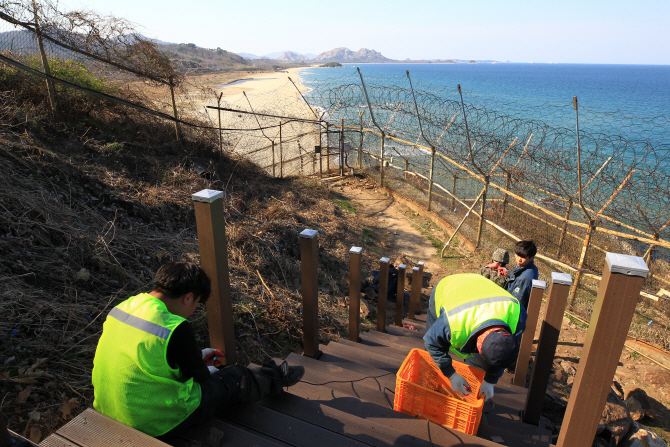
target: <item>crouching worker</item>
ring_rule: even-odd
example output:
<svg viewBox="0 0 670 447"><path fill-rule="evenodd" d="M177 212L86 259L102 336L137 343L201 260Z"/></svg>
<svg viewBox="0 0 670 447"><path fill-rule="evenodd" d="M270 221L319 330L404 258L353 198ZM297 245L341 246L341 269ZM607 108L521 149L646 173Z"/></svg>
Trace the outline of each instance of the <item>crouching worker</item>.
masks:
<svg viewBox="0 0 670 447"><path fill-rule="evenodd" d="M450 353L465 359L465 363L485 371L484 381L479 392L488 400L494 396L494 386L504 372L505 368L515 363L518 354L520 338L525 329L526 311L515 297L488 279L478 274L469 273L452 275L444 278L436 285L430 298L427 319L427 332L424 337L425 347L443 374L450 380L453 391L462 396L468 395L471 391L466 380L455 372Z"/></svg>
<svg viewBox="0 0 670 447"><path fill-rule="evenodd" d="M131 297L111 310L103 326L103 331L96 350L92 379L94 390L94 408L103 414L152 436L165 440L178 436L192 426L203 422L220 408L236 402L255 401L283 392L283 388L298 383L304 372L304 367L289 367L285 362L279 367L273 361L255 370L236 365L219 368L207 365L203 357L211 361L211 348L201 352L197 345L193 328L186 319L196 310L197 305L208 300L211 289L210 280L200 266L190 263L170 262L162 266L156 274L154 290Z"/></svg>

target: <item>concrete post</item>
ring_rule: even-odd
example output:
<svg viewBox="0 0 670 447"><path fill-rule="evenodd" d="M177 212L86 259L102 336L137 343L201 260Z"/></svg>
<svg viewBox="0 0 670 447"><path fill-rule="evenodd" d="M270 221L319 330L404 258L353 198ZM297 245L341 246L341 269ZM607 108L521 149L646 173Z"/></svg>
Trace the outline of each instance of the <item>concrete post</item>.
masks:
<svg viewBox="0 0 670 447"><path fill-rule="evenodd" d="M552 272L552 282L549 290L545 317L542 323L535 364L531 378L528 395L523 415L523 422L535 425L539 424L543 404L553 364L554 356L558 341L569 290L572 283L572 278L569 274Z"/></svg>
<svg viewBox="0 0 670 447"><path fill-rule="evenodd" d="M517 359L514 377L512 383L521 387L525 387L526 383L526 377L538 319L542 301L542 296L546 287L545 281L533 280L531 292L529 300L527 312L526 329L522 337L519 352Z"/></svg>
<svg viewBox="0 0 670 447"><path fill-rule="evenodd" d="M401 327L403 326L402 319L404 299L404 293L406 273L406 265L401 263L398 267L398 281L396 299L395 322L394 320L395 325Z"/></svg>
<svg viewBox="0 0 670 447"><path fill-rule="evenodd" d="M314 358L320 357L318 327L318 232L315 230L305 229L299 234L301 255L301 275L303 306L303 355Z"/></svg>
<svg viewBox="0 0 670 447"><path fill-rule="evenodd" d="M377 319L377 331L383 333L385 332L385 319L387 303L388 283L388 276L390 259L387 257L382 257L380 260L379 275L379 279Z"/></svg>
<svg viewBox="0 0 670 447"><path fill-rule="evenodd" d="M644 281L649 271L643 259L639 257L612 253L607 253L605 265L577 372L556 447L588 447L592 444L598 425L635 310Z"/></svg>
<svg viewBox="0 0 670 447"><path fill-rule="evenodd" d="M361 259L362 247L352 247L350 250L350 268L349 307L349 340L359 342L360 309L361 275Z"/></svg>
<svg viewBox="0 0 670 447"><path fill-rule="evenodd" d="M206 189L192 195L195 211L200 257L200 264L211 280L211 295L206 304L208 325L210 338L210 347L222 350L226 354L226 365L233 365L237 362L231 294L227 254L227 247L223 206L223 192Z"/></svg>
<svg viewBox="0 0 670 447"><path fill-rule="evenodd" d="M411 294L409 306L408 318L414 320L416 319L415 314L420 313L420 298L423 275L424 262L420 261L413 269L412 276L412 281Z"/></svg>

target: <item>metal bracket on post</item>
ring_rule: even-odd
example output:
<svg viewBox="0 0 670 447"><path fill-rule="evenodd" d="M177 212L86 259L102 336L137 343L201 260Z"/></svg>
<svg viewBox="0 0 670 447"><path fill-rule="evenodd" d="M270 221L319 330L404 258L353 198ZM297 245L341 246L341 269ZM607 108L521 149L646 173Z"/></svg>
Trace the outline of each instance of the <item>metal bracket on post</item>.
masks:
<svg viewBox="0 0 670 447"><path fill-rule="evenodd" d="M361 259L362 247L352 247L350 250L350 269L349 276L350 280L349 295L349 340L359 342L360 309L361 275Z"/></svg>
<svg viewBox="0 0 670 447"><path fill-rule="evenodd" d="M390 259L387 257L383 257L380 259L379 276L378 300L377 321L377 331L382 333L386 332L385 327L386 312L388 288L388 276Z"/></svg>
<svg viewBox="0 0 670 447"><path fill-rule="evenodd" d="M593 310L582 353L556 447L589 446L596 433L599 422L635 310L639 295L649 271L641 257L610 253L606 253L606 262Z"/></svg>
<svg viewBox="0 0 670 447"><path fill-rule="evenodd" d="M211 280L211 296L206 305L211 347L222 350L225 354L227 365L234 365L237 361L233 316L227 253L227 247L223 206L223 191L205 189L192 195L195 211L201 266Z"/></svg>
<svg viewBox="0 0 670 447"><path fill-rule="evenodd" d="M317 359L322 355L319 349L318 322L318 231L314 230L306 229L299 234L301 259L301 276L303 307L303 355Z"/></svg>
<svg viewBox="0 0 670 447"><path fill-rule="evenodd" d="M415 315L420 313L420 298L422 285L423 275L424 262L422 261L417 263L417 266L414 267L412 273L412 279L411 294L409 306L408 318L413 320L417 320Z"/></svg>
<svg viewBox="0 0 670 447"><path fill-rule="evenodd" d="M545 281L533 280L528 306L527 313L526 328L521 341L517 359L514 377L512 383L521 387L525 387L526 383L526 377L538 319L542 301L542 296L546 287Z"/></svg>
<svg viewBox="0 0 670 447"><path fill-rule="evenodd" d="M544 400L553 364L556 349L558 342L569 290L572 283L572 278L569 274L552 272L552 280L547 299L546 313L542 323L535 364L530 382L527 399L523 413L523 421L530 424L539 425Z"/></svg>
<svg viewBox="0 0 670 447"><path fill-rule="evenodd" d="M406 264L398 264L398 280L396 298L395 320L394 323L396 326L403 327L402 319L404 300L404 296L406 273Z"/></svg>

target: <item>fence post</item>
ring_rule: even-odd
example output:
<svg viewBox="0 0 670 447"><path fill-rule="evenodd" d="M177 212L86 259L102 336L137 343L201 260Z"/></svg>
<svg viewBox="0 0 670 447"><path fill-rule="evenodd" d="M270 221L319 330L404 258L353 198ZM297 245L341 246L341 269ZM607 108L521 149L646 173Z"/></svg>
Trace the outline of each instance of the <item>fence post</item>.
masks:
<svg viewBox="0 0 670 447"><path fill-rule="evenodd" d="M388 286L388 276L390 259L387 257L380 258L379 277L377 321L377 331L383 333L385 332L385 323L387 302Z"/></svg>
<svg viewBox="0 0 670 447"><path fill-rule="evenodd" d="M321 353L319 349L318 312L318 231L314 230L306 229L299 233L301 258L301 277L303 305L303 342L304 350L303 355L314 358L320 357Z"/></svg>
<svg viewBox="0 0 670 447"><path fill-rule="evenodd" d="M585 447L590 446L597 430L598 425L635 310L648 269L642 258L614 253L606 253L606 261L582 353L556 447Z"/></svg>
<svg viewBox="0 0 670 447"><path fill-rule="evenodd" d="M484 192L483 190L480 212L479 224L478 228L477 239L476 243L475 248L478 248L480 244L484 221L485 217L484 216L486 204L486 200L487 192L489 181L489 176L486 176L485 179Z"/></svg>
<svg viewBox="0 0 670 447"><path fill-rule="evenodd" d="M350 269L349 276L350 280L349 295L349 340L357 342L359 341L360 308L361 276L361 257L362 247L352 247L350 250Z"/></svg>
<svg viewBox="0 0 670 447"><path fill-rule="evenodd" d="M385 135L383 131L381 133L380 160L380 185L383 189L384 185L384 155Z"/></svg>
<svg viewBox="0 0 670 447"><path fill-rule="evenodd" d="M358 168L361 169L362 167L362 153L363 139L364 141L363 134L363 129L362 114L359 114L360 134L360 143L358 153L358 161L357 159Z"/></svg>
<svg viewBox="0 0 670 447"><path fill-rule="evenodd" d="M48 77L51 77L51 72L43 42L41 30L39 23L36 3L33 2L34 11L35 29L37 36L38 44L41 56L44 72ZM56 116L57 114L55 94L55 88L51 79L47 78L46 81L46 85L52 113Z"/></svg>
<svg viewBox="0 0 670 447"><path fill-rule="evenodd" d="M410 319L415 320L416 318L415 314L420 313L420 298L422 285L423 275L424 262L422 261L417 263L417 266L414 267L412 273L412 282L410 299L408 317Z"/></svg>
<svg viewBox="0 0 670 447"><path fill-rule="evenodd" d="M569 217L571 210L573 202L571 197L569 197L566 211L565 218L561 234L559 241L558 251L557 255L557 259L560 260L561 250L562 252L562 247L567 230L567 228Z"/></svg>
<svg viewBox="0 0 670 447"><path fill-rule="evenodd" d="M457 176L454 174L453 178L452 189L452 202L451 207L452 213L455 209L455 197L456 197L455 193Z"/></svg>
<svg viewBox="0 0 670 447"><path fill-rule="evenodd" d="M220 151L222 154L223 150L223 146L221 124L221 108L220 110L221 104L221 100L223 93L224 92L221 92L217 99L217 105L218 109L217 110L218 114L219 140Z"/></svg>
<svg viewBox="0 0 670 447"><path fill-rule="evenodd" d="M323 156L323 151L322 130L322 125L320 120L319 125L319 148L320 146L319 153L319 164L320 178L324 177L323 176L323 162L322 164Z"/></svg>
<svg viewBox="0 0 670 447"><path fill-rule="evenodd" d="M539 425L543 404L550 375L552 371L553 361L558 341L567 298L572 279L569 274L552 272L552 282L549 289L545 316L541 328L534 368L531 378L526 403L523 412L523 421L530 424Z"/></svg>
<svg viewBox="0 0 670 447"><path fill-rule="evenodd" d="M340 172L340 176L344 176L344 121L342 117L341 119L340 133L339 156Z"/></svg>
<svg viewBox="0 0 670 447"><path fill-rule="evenodd" d="M573 304L579 284L581 276L581 270L584 265L587 252L590 242L591 237L595 229L595 219L591 219L589 223L589 227L585 238L579 262L577 267L578 269L575 275L574 283L570 292L569 304L570 308Z"/></svg>
<svg viewBox="0 0 670 447"><path fill-rule="evenodd" d="M501 219L501 220L504 219L505 212L506 210L506 206L508 198L508 194L507 193L509 189L511 177L511 173L507 173L506 178L505 191L502 202Z"/></svg>
<svg viewBox="0 0 670 447"><path fill-rule="evenodd" d="M433 147L431 149L431 158L430 167L429 180L428 197L428 201L427 210L431 212L431 204L432 196L433 182L434 168L434 164L436 149L437 148Z"/></svg>
<svg viewBox="0 0 670 447"><path fill-rule="evenodd" d="M280 120L279 127L279 141L280 161L280 178L283 178L283 154L282 133L282 123Z"/></svg>
<svg viewBox="0 0 670 447"><path fill-rule="evenodd" d="M330 174L330 152L329 131L329 122L327 122L326 125L326 169L329 176Z"/></svg>
<svg viewBox="0 0 670 447"><path fill-rule="evenodd" d="M211 298L206 302L208 324L210 336L210 346L221 350L225 353L227 365L233 365L237 362L232 304L228 264L226 234L223 207L223 191L205 189L192 195L192 199L194 203L201 266L211 280Z"/></svg>
<svg viewBox="0 0 670 447"><path fill-rule="evenodd" d="M403 325L402 321L403 317L402 317L404 301L404 295L406 272L406 264L399 264L398 269L398 281L396 297L395 322L394 322L396 326L402 327Z"/></svg>
<svg viewBox="0 0 670 447"><path fill-rule="evenodd" d="M545 281L533 280L527 311L526 329L523 334L518 354L514 376L512 383L521 387L525 387L526 383L526 377L533 343L538 319L542 301L542 296L546 287Z"/></svg>
<svg viewBox="0 0 670 447"><path fill-rule="evenodd" d="M181 137L179 125L177 121L178 119L178 115L175 98L174 92L174 88L172 83L172 79L170 77L169 84L171 98L173 110L173 115L175 120L174 122L176 137L179 144L181 145Z"/></svg>
<svg viewBox="0 0 670 447"><path fill-rule="evenodd" d="M271 144L272 146L272 173L273 177L276 177L276 169L275 150L275 143L273 140Z"/></svg>

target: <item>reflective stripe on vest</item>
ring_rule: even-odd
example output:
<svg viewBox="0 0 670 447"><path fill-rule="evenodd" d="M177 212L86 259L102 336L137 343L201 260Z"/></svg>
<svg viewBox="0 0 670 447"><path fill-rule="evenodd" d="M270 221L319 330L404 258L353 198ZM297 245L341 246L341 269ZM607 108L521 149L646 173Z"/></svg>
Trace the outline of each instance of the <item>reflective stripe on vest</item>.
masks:
<svg viewBox="0 0 670 447"><path fill-rule="evenodd" d="M157 324L148 321L134 316L117 308L113 308L108 315L130 326L156 336L165 340L167 340L171 332L170 330Z"/></svg>
<svg viewBox="0 0 670 447"><path fill-rule="evenodd" d="M457 350L463 347L473 333L484 324L491 321L500 321L510 328L511 333L515 333L520 313L520 305L517 299L492 281L478 274L455 274L441 280L436 287L435 296L436 315L439 317L444 311L448 320L451 333L451 344L452 350ZM462 357L468 356L458 351L453 351Z"/></svg>

